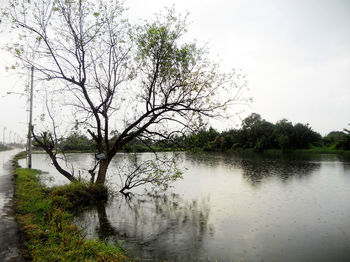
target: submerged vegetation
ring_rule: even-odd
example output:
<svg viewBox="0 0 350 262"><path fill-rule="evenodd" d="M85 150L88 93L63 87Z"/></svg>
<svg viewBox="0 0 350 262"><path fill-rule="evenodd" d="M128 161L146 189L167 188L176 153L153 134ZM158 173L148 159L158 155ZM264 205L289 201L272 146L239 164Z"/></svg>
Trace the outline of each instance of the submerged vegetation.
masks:
<svg viewBox="0 0 350 262"><path fill-rule="evenodd" d="M76 182L63 186L48 188L40 184L39 179L40 171L32 169L20 168L17 161L24 155L19 153L13 161L15 169L15 191L16 217L21 229L25 235L25 243L26 249L23 254L26 259L34 261L129 261L122 248L117 245L107 244L99 240L86 240L83 234L73 223L73 214L85 206L90 205L107 198L107 189L103 186L80 182Z"/></svg>

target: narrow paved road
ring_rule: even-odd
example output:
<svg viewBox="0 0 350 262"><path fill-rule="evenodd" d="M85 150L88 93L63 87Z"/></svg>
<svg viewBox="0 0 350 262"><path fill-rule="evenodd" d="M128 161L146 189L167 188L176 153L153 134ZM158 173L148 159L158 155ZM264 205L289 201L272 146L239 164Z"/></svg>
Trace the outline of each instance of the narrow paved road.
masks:
<svg viewBox="0 0 350 262"><path fill-rule="evenodd" d="M4 151L0 152L0 261L8 261L13 262L24 261L21 257L19 247L19 236L18 227L13 216L13 200L12 202L13 194L13 184L11 170L11 160L17 152L21 150L12 150L10 151Z"/></svg>

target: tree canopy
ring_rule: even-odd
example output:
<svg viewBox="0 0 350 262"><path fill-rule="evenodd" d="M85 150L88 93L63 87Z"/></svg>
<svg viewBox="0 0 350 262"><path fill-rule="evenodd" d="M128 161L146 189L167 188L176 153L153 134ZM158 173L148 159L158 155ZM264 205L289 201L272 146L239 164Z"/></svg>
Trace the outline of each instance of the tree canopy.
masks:
<svg viewBox="0 0 350 262"><path fill-rule="evenodd" d="M286 119L283 119L274 124L269 122L264 119L257 113L253 113L241 121L243 126L239 129L231 129L220 133L211 128L207 130L203 129L200 131L183 138L183 142L206 151L233 151L249 149L259 152L268 149L280 149L284 150L303 149L307 149L313 146L322 146L322 136L316 132L307 124L298 123L294 125Z"/></svg>
<svg viewBox="0 0 350 262"><path fill-rule="evenodd" d="M33 131L36 142L48 153L58 171L72 181L76 179L73 174L63 168L56 159L61 150L58 146L61 125L57 124L60 112L64 112L68 120L63 125L76 125L84 136L88 135L93 139L96 153L103 156L89 171L95 183L104 183L109 164L119 150L135 139L150 141L157 139L171 139L177 134L182 134L201 126L210 118L229 116L235 111L232 106L242 101L242 91L246 85L244 78L238 72L223 73L219 70L219 66L208 58L208 51L206 47L201 47L195 42L186 42L183 37L186 32L187 25L186 18L178 14L172 9L158 15L155 21L132 25L126 20L124 7L119 1L71 0L35 0L27 1L11 0L7 14L13 27L19 34L18 41L8 48L18 60L23 68L34 67L37 81L44 81L41 87L46 90L46 96L51 97L52 105L47 107L52 125L45 128L36 125ZM154 173L166 176L165 170L156 170ZM151 164L151 166L159 169L159 165ZM94 179L96 169L98 176ZM167 162L172 165L173 161Z"/></svg>

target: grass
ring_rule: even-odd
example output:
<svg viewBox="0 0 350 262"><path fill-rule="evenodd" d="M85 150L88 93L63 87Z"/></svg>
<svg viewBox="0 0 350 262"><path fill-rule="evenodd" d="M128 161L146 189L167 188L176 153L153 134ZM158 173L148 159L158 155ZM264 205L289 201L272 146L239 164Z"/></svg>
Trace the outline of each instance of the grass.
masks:
<svg viewBox="0 0 350 262"><path fill-rule="evenodd" d="M264 150L264 153L271 154L293 153L306 153L311 154L309 153L322 154L350 154L350 151L348 150L335 149L334 147L312 147L308 149L296 149L286 150L284 153L282 150L278 149L274 149Z"/></svg>
<svg viewBox="0 0 350 262"><path fill-rule="evenodd" d="M328 146L330 147L312 147L308 149L305 149L295 150L295 152L300 153L311 153L328 154L350 154L350 152L349 150L337 149L333 146Z"/></svg>
<svg viewBox="0 0 350 262"><path fill-rule="evenodd" d="M262 151L254 151L256 150L250 148L248 149L242 149L240 148L236 150L229 150L226 152L233 153L255 153L271 155L281 155L287 153L287 154L291 153L295 153L300 154L298 153L317 154L339 154L350 155L350 151L349 150L345 150L337 149L334 147L312 147L308 149L288 149L283 151L282 149L266 149Z"/></svg>
<svg viewBox="0 0 350 262"><path fill-rule="evenodd" d="M38 170L22 168L18 165L18 159L23 157L23 153L19 153L13 160L15 179L15 192L16 218L21 230L25 236L25 249L23 253L24 258L31 261L131 261L119 246L105 243L99 240L88 240L84 238L82 231L77 228L73 223L74 210L81 208L83 206L90 205L107 197L107 189L103 186L98 186L88 183L78 182L63 186L48 188L44 186L40 183L39 178L41 172Z"/></svg>

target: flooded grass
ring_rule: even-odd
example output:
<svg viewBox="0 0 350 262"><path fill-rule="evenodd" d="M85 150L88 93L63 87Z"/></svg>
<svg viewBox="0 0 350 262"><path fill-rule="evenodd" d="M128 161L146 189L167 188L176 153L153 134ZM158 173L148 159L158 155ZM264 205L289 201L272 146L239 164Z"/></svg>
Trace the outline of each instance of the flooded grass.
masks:
<svg viewBox="0 0 350 262"><path fill-rule="evenodd" d="M23 155L18 154L13 161L15 169L15 189L16 217L21 229L25 234L25 243L26 249L23 254L26 259L33 261L131 261L117 244L107 244L99 240L86 240L82 232L72 223L73 219L73 210L80 208L84 205L92 204L102 198L106 198L107 192L104 187L98 187L85 183L75 183L59 187L48 188L39 183L40 170L20 168L17 161Z"/></svg>

